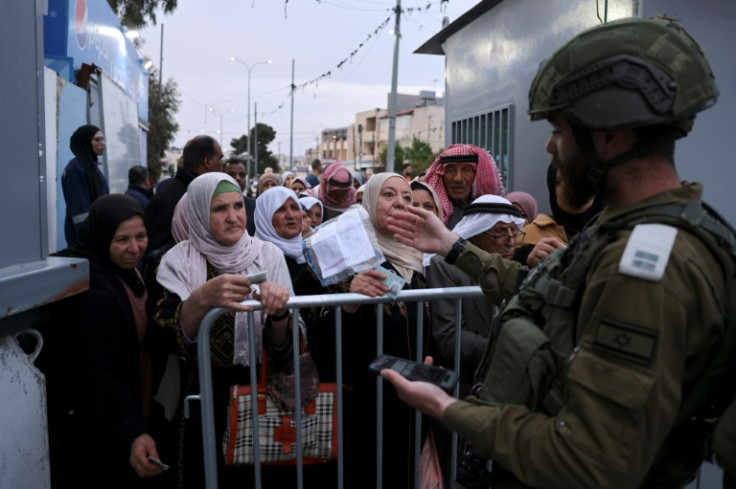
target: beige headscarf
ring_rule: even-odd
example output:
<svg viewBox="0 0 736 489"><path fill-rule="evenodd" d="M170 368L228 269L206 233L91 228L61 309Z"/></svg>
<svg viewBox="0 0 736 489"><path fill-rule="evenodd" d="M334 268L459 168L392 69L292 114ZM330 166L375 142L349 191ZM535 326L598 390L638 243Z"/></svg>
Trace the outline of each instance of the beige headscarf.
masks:
<svg viewBox="0 0 736 489"><path fill-rule="evenodd" d="M190 183L187 193L186 206L186 214L189 231L188 239L181 241L163 256L157 274L157 281L168 290L178 295L182 301L187 299L191 293L206 282L208 261L219 273L229 273L246 275L262 271L266 272L268 281L272 281L288 288L290 295L294 295L291 281L281 250L272 243L268 243L244 233L238 242L232 245L223 245L217 242L212 234L210 224L210 204L218 184L224 180L237 185L236 181L226 173L210 172L199 176ZM234 364L249 365L248 325L246 313L235 313ZM255 311L254 316L256 327L256 350L260 352L264 319L262 311Z"/></svg>
<svg viewBox="0 0 736 489"><path fill-rule="evenodd" d="M365 186L362 204L363 208L368 212L376 233L378 243L387 259L399 272L405 280L410 281L413 271L423 273L422 253L418 250L398 242L391 234L377 227L376 210L377 203L380 196L380 191L387 180L392 177L399 177L409 190L409 184L402 175L386 172L377 174L370 178Z"/></svg>

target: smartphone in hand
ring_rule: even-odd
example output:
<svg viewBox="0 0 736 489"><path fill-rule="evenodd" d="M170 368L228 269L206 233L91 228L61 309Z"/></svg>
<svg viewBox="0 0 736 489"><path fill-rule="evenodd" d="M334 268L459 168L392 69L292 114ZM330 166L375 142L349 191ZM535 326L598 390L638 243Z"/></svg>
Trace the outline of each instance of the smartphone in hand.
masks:
<svg viewBox="0 0 736 489"><path fill-rule="evenodd" d="M454 388L458 381L459 377L457 371L442 368L388 355L381 355L369 364L369 369L377 374L382 370L387 368L396 371L408 380L429 382L436 385L449 392Z"/></svg>
<svg viewBox="0 0 736 489"><path fill-rule="evenodd" d="M156 465L165 471L169 469L169 465L165 464L159 460L151 456L148 456L147 458L149 462L150 462Z"/></svg>

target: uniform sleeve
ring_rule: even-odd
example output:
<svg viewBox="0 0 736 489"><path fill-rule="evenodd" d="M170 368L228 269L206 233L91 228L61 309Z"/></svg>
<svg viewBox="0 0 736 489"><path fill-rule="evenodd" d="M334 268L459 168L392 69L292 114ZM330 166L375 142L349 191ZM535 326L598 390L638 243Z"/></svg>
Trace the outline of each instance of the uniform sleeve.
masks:
<svg viewBox="0 0 736 489"><path fill-rule="evenodd" d="M593 269L580 305L577 326L578 349L565 380L565 404L555 417L530 412L523 406L491 406L472 398L452 404L445 413L444 423L473 440L474 447L481 456L491 458L509 469L523 482L531 486L568 488L585 487L609 488L638 487L672 426L680 405L682 388L701 373L716 338L722 334L723 306L718 300L726 295L717 265L707 251L678 237L664 277L659 283L619 274L618 265L625 243L617 242L606 248Z"/></svg>
<svg viewBox="0 0 736 489"><path fill-rule="evenodd" d="M454 265L470 276L472 280L480 286L487 298L497 305L514 295L517 289L520 278L528 269L517 262L503 259L499 254L486 252L473 244L467 243L465 250L460 254Z"/></svg>

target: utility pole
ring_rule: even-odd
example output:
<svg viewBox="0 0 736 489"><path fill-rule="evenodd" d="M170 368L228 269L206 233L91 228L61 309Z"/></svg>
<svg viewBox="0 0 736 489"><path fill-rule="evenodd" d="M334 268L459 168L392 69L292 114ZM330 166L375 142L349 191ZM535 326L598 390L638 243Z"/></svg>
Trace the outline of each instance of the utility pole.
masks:
<svg viewBox="0 0 736 489"><path fill-rule="evenodd" d="M290 133L290 148L289 167L289 171L293 171L293 135L294 113L294 99L295 85L294 80L295 64L295 60L292 60L292 71L291 94L291 110Z"/></svg>
<svg viewBox="0 0 736 489"><path fill-rule="evenodd" d="M395 35L392 77L392 88L389 100L389 129L386 168L387 172L394 172L395 147L396 136L395 134L396 128L397 96L398 63L399 53L400 29L401 0L397 0L395 11L395 20L394 37Z"/></svg>
<svg viewBox="0 0 736 489"><path fill-rule="evenodd" d="M161 105L162 97L162 89L163 67L163 50L164 28L164 23L161 24L160 55L159 81L158 94L158 98L159 106Z"/></svg>
<svg viewBox="0 0 736 489"><path fill-rule="evenodd" d="M257 174L258 168L258 151L257 128L257 103L254 103L254 123L253 134L254 143L255 165L255 171Z"/></svg>

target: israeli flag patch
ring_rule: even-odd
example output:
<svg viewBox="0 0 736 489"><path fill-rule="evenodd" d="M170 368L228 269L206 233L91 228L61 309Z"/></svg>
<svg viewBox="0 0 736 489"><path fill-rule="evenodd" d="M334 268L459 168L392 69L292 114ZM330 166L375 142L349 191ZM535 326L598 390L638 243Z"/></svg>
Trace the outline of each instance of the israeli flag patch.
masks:
<svg viewBox="0 0 736 489"><path fill-rule="evenodd" d="M660 281L664 274L677 234L677 228L661 224L638 224L634 229L629 239L619 264L619 273L630 276L652 281Z"/></svg>

